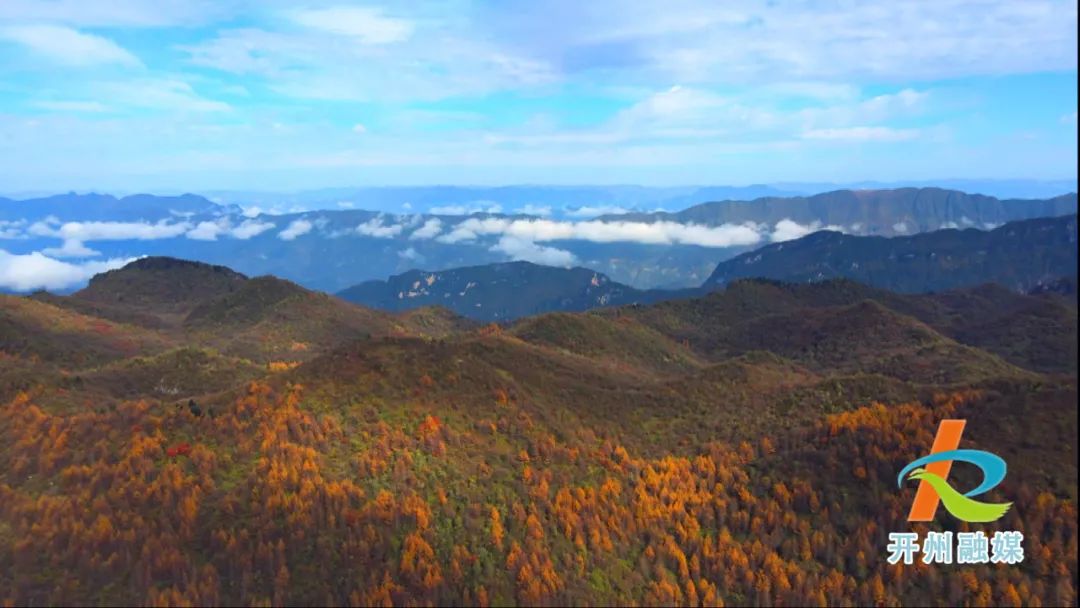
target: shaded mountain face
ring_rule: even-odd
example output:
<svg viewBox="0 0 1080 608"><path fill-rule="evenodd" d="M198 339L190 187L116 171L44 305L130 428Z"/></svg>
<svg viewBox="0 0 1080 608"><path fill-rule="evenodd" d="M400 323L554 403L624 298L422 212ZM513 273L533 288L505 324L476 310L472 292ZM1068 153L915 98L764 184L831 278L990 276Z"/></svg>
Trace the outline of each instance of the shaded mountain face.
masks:
<svg viewBox="0 0 1080 608"><path fill-rule="evenodd" d="M903 295L841 279L808 284L745 279L702 297L529 317L510 324L476 327L441 309L423 308L396 315L364 309L274 277L257 277L205 295L175 324L144 324L100 318L77 297L0 297L0 588L13 605L119 604L443 605L816 604L964 604L972 592L951 572L912 567L901 575L885 561L885 531L904 530L915 487L896 487L897 470L929 451L941 418L968 418L963 447L990 450L1008 460L1009 474L992 498L1016 504L992 529L1024 529L1026 561L1003 578L1001 564L969 565L990 603L1069 605L1076 571L1076 365L1047 366L1062 336L1076 337L1076 306L1056 294L1026 295L992 285L941 294ZM222 272L163 259L107 278L133 295L169 276ZM140 313L170 320L163 300L140 298Z"/></svg>
<svg viewBox="0 0 1080 608"><path fill-rule="evenodd" d="M431 272L415 270L380 281L370 281L342 291L338 295L348 301L365 306L392 311L409 310L426 306L442 306L464 316L483 321L504 321L551 311L581 311L596 307L648 303L664 299L691 295L691 290L682 291L640 290L612 281L606 275L584 268L558 268L523 262L512 262Z"/></svg>
<svg viewBox="0 0 1080 608"><path fill-rule="evenodd" d="M720 263L704 285L721 286L739 278L760 277L796 282L804 282L843 277L888 289L904 292L938 291L982 283L995 282L1017 291L1027 291L1062 277L1075 276L1077 267L1077 217L1072 215L1055 218L1043 218L1009 223L988 232L976 230L943 230L906 237L866 237L823 231L792 241L770 245Z"/></svg>

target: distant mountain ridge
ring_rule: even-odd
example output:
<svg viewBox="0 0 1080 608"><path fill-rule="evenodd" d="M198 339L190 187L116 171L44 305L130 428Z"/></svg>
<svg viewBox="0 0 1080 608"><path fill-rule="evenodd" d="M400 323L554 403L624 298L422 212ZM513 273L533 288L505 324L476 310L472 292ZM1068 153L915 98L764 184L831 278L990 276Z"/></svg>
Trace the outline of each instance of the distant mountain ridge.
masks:
<svg viewBox="0 0 1080 608"><path fill-rule="evenodd" d="M791 241L769 245L720 263L703 286L719 287L737 279L757 277L794 282L805 282L836 278L847 278L878 287L903 292L937 291L990 282L998 283L1010 289L1025 292L1047 282L1077 275L1077 215L1012 222L990 231L949 229L904 237L855 236L831 231L822 231Z"/></svg>
<svg viewBox="0 0 1080 608"><path fill-rule="evenodd" d="M973 228L988 229L1010 221L1075 214L1077 210L1077 193L1070 193L1047 199L1004 199L937 188L902 188L889 190L838 190L808 197L760 198L749 201L727 201L703 203L675 213L662 212L599 217L598 220L693 222L710 225L790 221L817 229L830 227L857 234L898 236L950 228Z"/></svg>
<svg viewBox="0 0 1080 608"><path fill-rule="evenodd" d="M566 269L539 265L526 262L509 262L439 271L414 270L391 277L385 281L369 281L341 291L337 295L346 300L360 305L392 311L409 310L425 306L443 306L459 314L479 320L502 321L553 311L583 311L595 307L654 302L663 299L690 295L691 291L640 290L612 281L604 274L581 267Z"/></svg>
<svg viewBox="0 0 1080 608"><path fill-rule="evenodd" d="M238 207L218 205L204 197L189 193L176 196L161 196L149 194L137 194L120 197L107 194L91 193L79 194L75 192L21 200L0 199L0 219L35 221L51 217L64 221L133 221L137 220L156 221L172 218L212 215L240 211Z"/></svg>

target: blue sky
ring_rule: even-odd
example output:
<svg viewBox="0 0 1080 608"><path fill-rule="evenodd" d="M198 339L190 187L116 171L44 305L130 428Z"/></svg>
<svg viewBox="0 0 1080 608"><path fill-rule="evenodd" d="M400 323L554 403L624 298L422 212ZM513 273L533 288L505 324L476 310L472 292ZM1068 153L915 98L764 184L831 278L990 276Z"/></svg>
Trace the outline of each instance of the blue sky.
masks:
<svg viewBox="0 0 1080 608"><path fill-rule="evenodd" d="M3 0L0 4L0 180L5 191L113 190L300 189L348 185L564 183L732 184L791 181L919 180L953 178L1075 178L1077 159L1077 3L1068 1L804 2L574 0L471 2L462 0L372 3L215 0Z"/></svg>

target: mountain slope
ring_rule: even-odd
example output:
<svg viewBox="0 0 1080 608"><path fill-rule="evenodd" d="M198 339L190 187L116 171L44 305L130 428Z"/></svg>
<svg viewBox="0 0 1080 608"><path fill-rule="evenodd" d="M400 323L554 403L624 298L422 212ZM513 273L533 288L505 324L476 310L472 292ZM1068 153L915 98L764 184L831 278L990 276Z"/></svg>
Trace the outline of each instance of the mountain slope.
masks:
<svg viewBox="0 0 1080 608"><path fill-rule="evenodd" d="M184 319L183 328L187 334L201 343L211 345L225 353L261 361L306 359L329 345L376 335L407 334L413 333L408 324L388 313L357 306L323 293L310 291L288 281L268 276L246 280L236 291L201 303ZM423 328L415 334L425 335Z"/></svg>
<svg viewBox="0 0 1080 608"><path fill-rule="evenodd" d="M809 324L818 310L850 308L868 300L923 324L941 336L1000 356L1012 364L1034 371L1076 373L1077 324L1075 304L1059 297L1028 296L997 286L987 285L935 294L898 294L845 279L837 279L813 283L789 284L763 279L743 279L702 297L661 302L651 306L631 306L595 311L591 313L611 317L627 316L678 342L686 342L694 351L711 358L763 347L755 341L771 336L789 346L797 344L796 335L809 340L830 336L830 332L812 330ZM782 332L770 321L796 324ZM841 317L834 330L848 332ZM873 334L860 337L857 333L852 338L873 340ZM735 333L744 337L732 342ZM804 340L803 346L811 349L811 343ZM797 332L785 337L784 331Z"/></svg>
<svg viewBox="0 0 1080 608"><path fill-rule="evenodd" d="M796 240L773 244L720 263L704 285L709 286L723 285L740 278L759 277L794 282L802 282L844 277L882 288L904 292L938 291L989 282L997 282L1011 289L1024 292L1050 280L1075 275L1077 271L1077 216L1070 216L1012 222L988 232L973 230L941 230L908 237L887 238L848 235L837 232L821 231Z"/></svg>
<svg viewBox="0 0 1080 608"><path fill-rule="evenodd" d="M82 314L24 297L0 295L0 352L25 358L32 358L68 369L78 369L141 354L160 351L173 344L168 338L147 329Z"/></svg>
<svg viewBox="0 0 1080 608"><path fill-rule="evenodd" d="M625 371L635 370L646 375L666 375L692 372L702 366L702 362L688 349L652 329L634 321L628 317L609 319L594 315L577 315L565 313L551 313L523 319L510 327L509 333L531 344L548 347L584 356L595 361L603 361L619 367Z"/></svg>

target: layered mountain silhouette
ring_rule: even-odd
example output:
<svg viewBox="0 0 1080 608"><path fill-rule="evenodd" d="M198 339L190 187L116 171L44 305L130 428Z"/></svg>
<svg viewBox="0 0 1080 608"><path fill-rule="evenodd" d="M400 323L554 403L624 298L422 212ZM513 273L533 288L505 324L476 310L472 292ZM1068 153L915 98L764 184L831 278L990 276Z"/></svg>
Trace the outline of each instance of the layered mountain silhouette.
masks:
<svg viewBox="0 0 1080 608"><path fill-rule="evenodd" d="M1077 273L1077 232L1076 215L1011 222L991 231L946 229L905 237L862 237L827 231L757 249L720 264L700 288L676 290L640 290L611 280L606 275L584 268L558 268L518 262L459 268L443 271L410 271L383 281L366 282L338 293L341 298L361 305L392 311L438 305L475 320L504 321L545 312L576 312L600 307L652 303L706 294L742 278L768 278L793 282L812 282L844 277L869 285L901 292L936 292L994 282L1019 293L1033 290L1069 293L1069 278Z"/></svg>
<svg viewBox="0 0 1080 608"><path fill-rule="evenodd" d="M14 255L84 256L89 259L126 259L143 255L197 260L213 264L225 264L248 276L272 274L312 289L336 292L367 281L380 280L418 268L434 272L520 260L543 262L553 253L573 264L593 269L615 282L638 289L679 289L700 287L719 263L767 243L820 230L839 230L852 235L902 236L949 228L986 230L1010 221L1075 214L1078 206L1075 193L1039 200L1001 199L936 188L841 190L810 196L783 197L783 190L749 188L738 192L723 188L673 189L665 194L683 211L592 216L604 209L653 209L641 197L650 195L634 188L453 188L443 200L441 190L371 190L369 200L336 199L356 209L296 210L288 198L244 201L245 213L237 205L219 205L198 196L159 197L144 195L116 198L105 194L66 195L21 201L0 202L0 230L4 235L4 251ZM532 247L503 243L513 222L522 235L538 235ZM410 192L417 194L416 207L389 207L387 202ZM564 215L557 216L544 201L564 194ZM258 206L288 209L288 213L250 217ZM542 240L553 230L568 237L557 241ZM723 198L768 195L751 201Z"/></svg>

